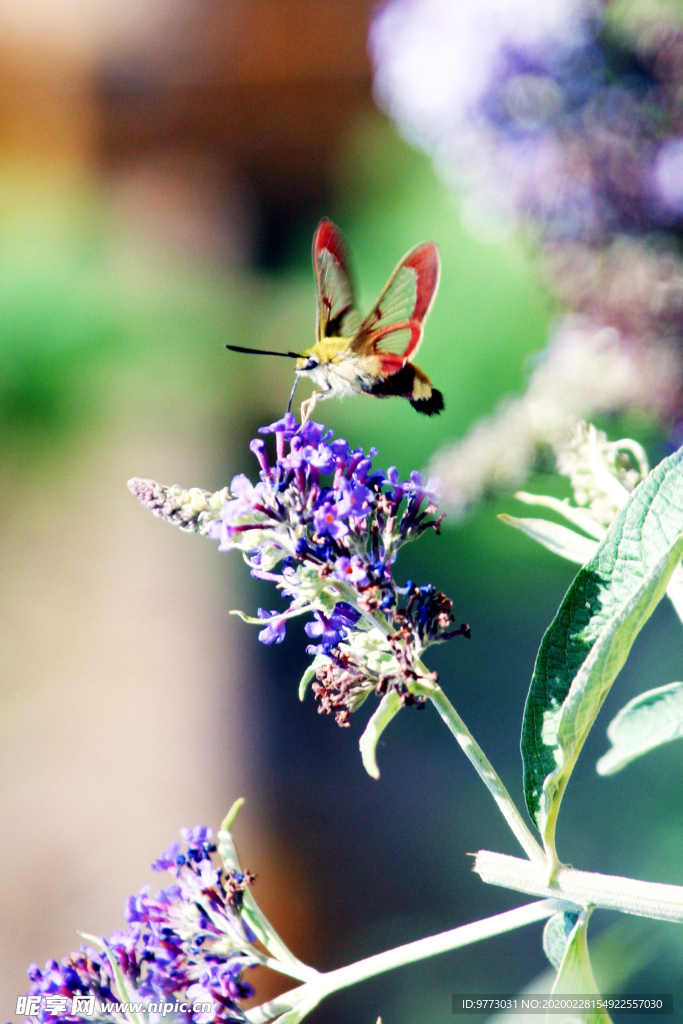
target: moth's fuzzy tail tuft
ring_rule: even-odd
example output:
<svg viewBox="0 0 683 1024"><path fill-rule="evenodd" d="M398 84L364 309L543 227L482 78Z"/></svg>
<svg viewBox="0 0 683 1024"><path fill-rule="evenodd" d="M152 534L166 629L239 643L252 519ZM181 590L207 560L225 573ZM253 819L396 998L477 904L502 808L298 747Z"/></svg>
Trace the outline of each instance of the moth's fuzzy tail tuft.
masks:
<svg viewBox="0 0 683 1024"><path fill-rule="evenodd" d="M419 413L429 416L440 414L444 408L444 401L442 393L438 389L433 388L429 397L422 399L414 399L410 400L411 406Z"/></svg>

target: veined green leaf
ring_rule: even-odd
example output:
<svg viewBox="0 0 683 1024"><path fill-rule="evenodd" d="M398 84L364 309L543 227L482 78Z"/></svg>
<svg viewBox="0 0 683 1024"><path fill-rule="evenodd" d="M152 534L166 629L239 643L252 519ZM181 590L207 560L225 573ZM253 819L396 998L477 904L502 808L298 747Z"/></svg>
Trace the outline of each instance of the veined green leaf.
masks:
<svg viewBox="0 0 683 1024"><path fill-rule="evenodd" d="M607 735L613 747L599 760L596 767L599 775L615 774L633 760L661 745L683 737L683 682L675 682L645 692L629 702L620 710L607 729Z"/></svg>
<svg viewBox="0 0 683 1024"><path fill-rule="evenodd" d="M550 551L578 564L583 566L595 554L599 541L588 538L560 524L539 518L520 518L501 513L498 518L507 525L517 528L530 537L540 543Z"/></svg>
<svg viewBox="0 0 683 1024"><path fill-rule="evenodd" d="M639 485L616 517L592 559L578 573L541 643L525 708L522 736L525 794L528 810L539 828L551 860L556 861L554 836L557 816L564 791L583 743L613 682L624 663L635 638L663 596L671 576L683 555L683 448L663 462Z"/></svg>
<svg viewBox="0 0 683 1024"><path fill-rule="evenodd" d="M592 910L582 910L568 937L564 953L552 991L552 995L572 994L581 995L600 995L591 968L586 936L588 921ZM588 1024L612 1024L610 1016L606 1011L597 1011L571 1012L568 1017L548 1015L548 1021L567 1024L577 1022Z"/></svg>
<svg viewBox="0 0 683 1024"><path fill-rule="evenodd" d="M538 518L517 518L504 513L497 516L505 524L519 529L532 539L540 543L550 551L570 561L584 565L598 548L597 542L551 521ZM683 565L679 565L673 574L667 587L667 594L679 618L683 623ZM553 501L563 506L565 512L571 507L548 497L547 502ZM598 536L602 539L607 531L602 527L598 527L601 532ZM526 500L528 496L521 492L515 497ZM573 511L584 512L580 508Z"/></svg>
<svg viewBox="0 0 683 1024"><path fill-rule="evenodd" d="M400 696L394 689L385 694L377 708L369 720L359 742L360 750L363 764L366 770L373 778L378 779L380 774L376 759L376 748L380 737L385 729L401 708Z"/></svg>

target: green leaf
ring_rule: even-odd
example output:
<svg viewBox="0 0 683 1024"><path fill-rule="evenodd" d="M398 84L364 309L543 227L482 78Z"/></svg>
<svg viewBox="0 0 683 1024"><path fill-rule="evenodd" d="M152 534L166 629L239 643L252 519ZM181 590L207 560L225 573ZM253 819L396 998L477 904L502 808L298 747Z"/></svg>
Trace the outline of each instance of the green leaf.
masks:
<svg viewBox="0 0 683 1024"><path fill-rule="evenodd" d="M385 729L401 708L401 702L399 694L394 690L390 690L383 698L368 722L359 742L363 765L372 778L378 779L380 774L376 759L376 748L380 737Z"/></svg>
<svg viewBox="0 0 683 1024"><path fill-rule="evenodd" d="M606 730L613 747L598 761L596 768L600 775L615 774L633 760L661 745L683 737L683 682L675 682L645 692L627 703L618 713Z"/></svg>
<svg viewBox="0 0 683 1024"><path fill-rule="evenodd" d="M243 895L242 917L273 958L279 961L287 973L301 980L311 972L288 948L268 920L256 902L250 890L246 889ZM241 866L230 828L245 801L241 797L233 805L226 816L217 835L217 850L226 872L241 872Z"/></svg>
<svg viewBox="0 0 683 1024"><path fill-rule="evenodd" d="M587 909L581 911L575 924L568 937L566 947L551 994L556 995L569 994L582 995L600 995L591 967L586 938L588 921L592 911ZM580 1021L586 1024L612 1024L610 1016L604 1010L572 1012L569 1018L548 1014L548 1020L560 1024L564 1021L573 1023Z"/></svg>
<svg viewBox="0 0 683 1024"><path fill-rule="evenodd" d="M552 863L557 863L554 838L558 811L568 781L584 741L613 682L624 663L635 638L663 596L671 576L683 555L683 448L662 462L636 489L616 517L592 559L578 573L541 643L525 708L522 736L525 794L528 810L537 825Z"/></svg>
<svg viewBox="0 0 683 1024"><path fill-rule="evenodd" d="M310 684L316 675L317 668L318 656L310 666L305 671L299 683L298 693L300 701L304 701L307 690Z"/></svg>
<svg viewBox="0 0 683 1024"><path fill-rule="evenodd" d="M247 801L242 797L235 800L225 817L220 827L220 831L230 833L238 814Z"/></svg>
<svg viewBox="0 0 683 1024"><path fill-rule="evenodd" d="M579 913L566 911L553 915L546 923L543 934L543 949L551 964L558 970L564 957L570 936L578 920Z"/></svg>
<svg viewBox="0 0 683 1024"><path fill-rule="evenodd" d="M552 552L570 561L583 565L594 555L598 546L597 540L589 539L568 528L550 521L538 518L520 518L501 513L498 518L507 525L517 528Z"/></svg>
<svg viewBox="0 0 683 1024"><path fill-rule="evenodd" d="M568 499L560 500L550 496L533 494L526 492L517 492L513 497L526 504L533 505L550 509L560 515L592 537L598 540L602 540L606 533L606 528L595 520L587 509L571 505Z"/></svg>

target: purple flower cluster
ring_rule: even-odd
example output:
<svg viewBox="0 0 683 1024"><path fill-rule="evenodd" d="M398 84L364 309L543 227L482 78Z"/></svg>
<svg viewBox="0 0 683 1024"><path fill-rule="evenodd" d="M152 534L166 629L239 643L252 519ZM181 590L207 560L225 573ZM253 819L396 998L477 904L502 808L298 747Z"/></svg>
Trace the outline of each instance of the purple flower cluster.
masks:
<svg viewBox="0 0 683 1024"><path fill-rule="evenodd" d="M316 671L331 664L354 672L354 699L343 706L350 710L374 687L394 686L407 696L411 683L424 673L415 667L425 647L466 631L452 628L451 602L429 587L398 587L391 570L400 546L430 529L439 530L437 482L414 472L403 481L394 467L387 472L372 467L376 449L353 449L318 422L300 423L289 413L259 433L274 436L274 452L269 455L263 438L253 440L250 446L260 465L260 481L254 485L243 474L232 479L229 498L208 534L220 542L219 550L241 549L254 577L273 581L290 602L284 611L258 609L258 619L242 618L262 625L258 638L267 645L283 641L287 620L296 615L312 615L305 628ZM402 655L395 648L399 636Z"/></svg>
<svg viewBox="0 0 683 1024"><path fill-rule="evenodd" d="M444 502L459 514L489 493L521 485L543 449L564 441L579 420L630 409L645 410L667 425L680 420L683 403L683 22L673 8L660 4L631 5L609 0L387 0L375 10L370 32L375 96L408 138L428 151L445 183L458 192L464 225L483 241L499 241L522 225L536 242L542 272L562 310L523 398L503 401L497 412L444 452L432 464L443 481Z"/></svg>
<svg viewBox="0 0 683 1024"><path fill-rule="evenodd" d="M392 569L400 547L431 529L439 534L442 517L438 513L437 481L413 472L404 481L394 466L386 472L373 466L376 449L353 448L319 423L310 421L300 425L290 412L262 430L249 446L259 465L259 479L255 484L242 474L235 476L229 487L211 494L199 488L166 487L153 481L134 479L128 483L135 496L158 517L218 541L220 551L240 550L254 577L273 582L289 603L285 609L259 608L256 617L235 611L243 620L260 626L259 639L266 644L280 644L285 638L288 619L306 615L307 651L314 659L300 684L301 697L311 681L321 711L333 711L341 725L373 690L380 696L397 692L403 704L424 704L424 687L433 685L435 677L420 660L427 646L469 633L467 625L455 626L451 600L431 586L397 585Z"/></svg>
<svg viewBox="0 0 683 1024"><path fill-rule="evenodd" d="M53 959L47 961L42 971L37 964L31 964L28 970L28 976L31 982L29 995L39 997L40 1008L37 1015L26 1019L44 1022L51 1021L63 1022L80 1021L80 1017L71 1015L71 1000L74 995L94 995L99 1003L116 1003L118 1000L112 989L112 970L106 958L91 948L84 946L80 950L66 957L59 963ZM53 1016L50 1000L56 996L68 999L68 1010Z"/></svg>
<svg viewBox="0 0 683 1024"><path fill-rule="evenodd" d="M40 1011L29 1019L56 1024L89 1019L71 1013L73 995L95 996L104 1020L124 1021L117 1007L124 1002L175 1006L168 1020L199 1024L214 1022L244 1024L245 1018L238 1001L254 994L250 986L241 979L243 969L261 962L252 944L255 937L241 917L244 890L254 879L250 874L216 868L211 857L216 849L211 828L182 829L183 845L175 841L151 867L156 871L168 871L176 881L152 897L149 885L126 902L126 931L116 931L96 950L87 946L58 962L50 959L42 971L35 963L28 971L32 983L29 995L40 996ZM67 997L67 1010L55 1013L44 997ZM175 1008L179 1003L189 1006L184 1012Z"/></svg>
<svg viewBox="0 0 683 1024"><path fill-rule="evenodd" d="M378 97L401 125L435 155L441 166L461 166L462 182L477 192L497 195L498 207L532 222L546 240L574 240L603 245L622 233L636 235L681 224L683 213L683 128L679 97L682 73L683 29L661 19L630 32L611 13L609 3L581 0L537 4L532 0L467 0L454 6L439 0L391 0L378 12L371 34Z"/></svg>

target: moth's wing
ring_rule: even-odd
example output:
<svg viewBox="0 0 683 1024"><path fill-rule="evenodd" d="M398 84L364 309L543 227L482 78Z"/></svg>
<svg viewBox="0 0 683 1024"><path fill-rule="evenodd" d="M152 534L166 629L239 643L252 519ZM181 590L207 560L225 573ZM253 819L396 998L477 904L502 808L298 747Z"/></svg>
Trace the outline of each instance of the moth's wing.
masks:
<svg viewBox="0 0 683 1024"><path fill-rule="evenodd" d="M351 337L355 334L360 326L361 318L354 305L354 292L346 243L339 229L329 219L323 219L316 230L313 240L312 256L317 295L317 324L316 333L317 341L339 336Z"/></svg>
<svg viewBox="0 0 683 1024"><path fill-rule="evenodd" d="M440 272L440 261L437 246L433 243L422 243L407 253L394 270L373 308L363 321L351 344L352 350L362 355L375 355L379 357L384 374L388 375L397 372L415 356L423 337L424 324L436 294Z"/></svg>

